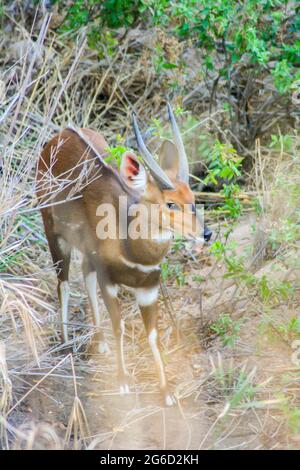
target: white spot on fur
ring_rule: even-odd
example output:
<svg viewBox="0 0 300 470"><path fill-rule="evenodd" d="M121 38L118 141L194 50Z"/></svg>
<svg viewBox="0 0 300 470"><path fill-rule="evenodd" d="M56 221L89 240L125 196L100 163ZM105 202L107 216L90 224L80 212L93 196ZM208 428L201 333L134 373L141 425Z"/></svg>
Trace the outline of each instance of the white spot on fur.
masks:
<svg viewBox="0 0 300 470"><path fill-rule="evenodd" d="M59 237L58 238L58 243L59 247L63 254L69 254L70 252L70 247L69 243L64 240L63 238Z"/></svg>
<svg viewBox="0 0 300 470"><path fill-rule="evenodd" d="M128 260L123 256L120 256L121 261L127 266L133 269L137 269L142 272L147 273L159 270L159 265L145 265L132 262Z"/></svg>
<svg viewBox="0 0 300 470"><path fill-rule="evenodd" d="M135 294L137 302L140 306L147 306L151 305L157 300L158 294L158 286L154 286L156 287L146 288L136 288L135 290Z"/></svg>
<svg viewBox="0 0 300 470"><path fill-rule="evenodd" d="M106 289L108 293L111 297L117 297L119 288L120 287L116 284L107 284L106 287Z"/></svg>

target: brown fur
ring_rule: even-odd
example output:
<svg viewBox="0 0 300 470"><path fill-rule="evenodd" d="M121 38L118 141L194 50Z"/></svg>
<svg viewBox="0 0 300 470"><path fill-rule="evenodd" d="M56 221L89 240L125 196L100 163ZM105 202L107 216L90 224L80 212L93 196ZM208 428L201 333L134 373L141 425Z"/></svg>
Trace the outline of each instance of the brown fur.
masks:
<svg viewBox="0 0 300 470"><path fill-rule="evenodd" d="M97 206L104 203L110 203L118 208L119 196L127 196L129 205L140 202L149 207L154 203L160 204L162 214L168 213L173 221L174 215L166 206L166 202L175 202L181 207L185 204L194 204L194 196L188 185L172 179L176 191L160 191L152 177L148 177L147 184L144 193L129 188L115 169L104 165L94 151L90 149L80 136L67 128L51 139L42 151L38 165L37 194L41 204L50 206L41 209L46 233L54 263L57 271L59 296L61 282L68 280L71 246L78 249L84 254L84 272L96 271L104 299L112 318L114 330L118 341L119 374L121 383L124 383L124 371L120 365L120 316L116 299L110 296L106 285L123 284L134 288L158 286L160 273L159 268L144 272L134 266L129 266L123 260L145 266L158 264L166 254L171 243L167 240L158 244L152 240L125 240L97 239L96 230L99 219L96 215ZM106 155L107 143L101 134L88 129L82 129L81 133L89 140L100 155ZM150 333L157 323L157 301L150 305L141 309L147 332ZM57 192L49 199L51 191ZM149 218L144 224L152 224ZM164 395L168 388L164 385Z"/></svg>

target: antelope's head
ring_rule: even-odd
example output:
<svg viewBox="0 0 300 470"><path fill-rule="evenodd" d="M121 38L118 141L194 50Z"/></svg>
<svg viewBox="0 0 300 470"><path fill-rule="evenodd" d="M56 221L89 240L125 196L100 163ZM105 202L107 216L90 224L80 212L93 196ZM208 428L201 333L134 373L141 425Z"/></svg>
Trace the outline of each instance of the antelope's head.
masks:
<svg viewBox="0 0 300 470"><path fill-rule="evenodd" d="M142 193L143 202L150 205L154 204L159 205L160 214L159 223L160 230L170 231L178 233L186 238L200 238L209 241L212 233L204 224L196 208L194 195L189 185L189 166L182 139L174 114L170 105L168 103L168 113L173 133L174 142L165 139L159 150L159 165L147 148L144 142L134 114L133 116L133 126L139 152L150 174L147 173L143 165L133 152L126 152L123 157L121 167L121 173L128 185Z"/></svg>

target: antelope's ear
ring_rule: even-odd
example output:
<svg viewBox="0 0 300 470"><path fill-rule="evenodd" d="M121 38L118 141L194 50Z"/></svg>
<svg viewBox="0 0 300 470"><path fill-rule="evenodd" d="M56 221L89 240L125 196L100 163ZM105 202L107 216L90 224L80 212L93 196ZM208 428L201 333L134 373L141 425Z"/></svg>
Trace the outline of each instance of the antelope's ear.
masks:
<svg viewBox="0 0 300 470"><path fill-rule="evenodd" d="M147 182L147 175L146 171L144 167L133 152L128 151L123 154L120 168L120 172L122 177L128 186L134 189L142 190L145 189Z"/></svg>
<svg viewBox="0 0 300 470"><path fill-rule="evenodd" d="M179 157L178 152L176 147L172 141L165 139L161 145L158 150L159 158L161 167L168 176L174 179L176 179L178 171L179 163Z"/></svg>

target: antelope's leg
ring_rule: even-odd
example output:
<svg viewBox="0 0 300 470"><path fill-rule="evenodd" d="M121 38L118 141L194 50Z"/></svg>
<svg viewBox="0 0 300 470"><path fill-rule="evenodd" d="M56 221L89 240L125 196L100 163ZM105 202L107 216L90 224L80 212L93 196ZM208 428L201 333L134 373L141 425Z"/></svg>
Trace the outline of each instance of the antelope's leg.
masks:
<svg viewBox="0 0 300 470"><path fill-rule="evenodd" d="M42 211L42 215L46 234L49 246L58 279L57 291L60 304L61 328L62 342L68 342L68 333L67 329L68 321L68 305L70 292L69 285L69 270L71 255L71 246L61 237L53 231L53 218L50 210L44 209Z"/></svg>
<svg viewBox="0 0 300 470"><path fill-rule="evenodd" d="M57 264L59 268L58 277L58 285L57 287L60 304L61 323L62 339L63 343L68 341L68 311L70 291L69 284L69 271L71 252L71 247L67 247L70 251L64 254L62 259Z"/></svg>
<svg viewBox="0 0 300 470"><path fill-rule="evenodd" d="M84 278L85 285L87 292L92 312L94 325L97 327L93 339L98 345L98 352L103 354L109 352L109 348L104 336L103 332L100 328L101 319L97 296L97 275L96 271L93 267L92 263L85 257L82 263L82 270Z"/></svg>
<svg viewBox="0 0 300 470"><path fill-rule="evenodd" d="M153 286L155 287L139 288L135 290L136 299L140 309L148 338L149 344L151 348L159 375L160 386L166 406L171 406L175 403L175 399L170 393L164 365L161 353L161 349L158 334L158 307L157 303L158 291L158 286Z"/></svg>
<svg viewBox="0 0 300 470"><path fill-rule="evenodd" d="M98 277L102 293L103 299L110 316L116 341L116 348L117 360L118 374L120 387L120 391L121 395L129 393L128 379L128 375L126 369L124 357L124 340L125 326L124 322L121 318L121 315L119 303L117 296L118 294L118 286L107 283L105 283Z"/></svg>

